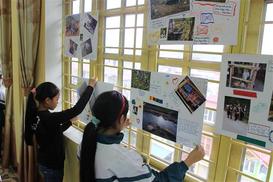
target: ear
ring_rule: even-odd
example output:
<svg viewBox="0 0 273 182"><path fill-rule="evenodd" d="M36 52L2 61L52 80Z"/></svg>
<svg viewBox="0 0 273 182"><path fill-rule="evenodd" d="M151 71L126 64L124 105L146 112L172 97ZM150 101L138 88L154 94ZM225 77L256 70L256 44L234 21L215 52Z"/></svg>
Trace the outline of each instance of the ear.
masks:
<svg viewBox="0 0 273 182"><path fill-rule="evenodd" d="M119 121L119 124L123 127L125 128L126 127L130 125L131 123L129 119L130 118L128 118L123 115L122 115Z"/></svg>
<svg viewBox="0 0 273 182"><path fill-rule="evenodd" d="M46 104L50 104L48 103L52 100L48 97L44 100Z"/></svg>

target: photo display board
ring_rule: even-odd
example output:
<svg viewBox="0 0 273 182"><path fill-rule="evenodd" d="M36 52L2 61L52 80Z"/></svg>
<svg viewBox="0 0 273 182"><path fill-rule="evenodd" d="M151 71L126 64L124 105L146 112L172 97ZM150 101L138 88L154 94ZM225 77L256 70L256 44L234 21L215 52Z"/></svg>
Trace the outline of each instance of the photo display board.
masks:
<svg viewBox="0 0 273 182"><path fill-rule="evenodd" d="M65 21L64 36L65 34L64 41L64 54L69 57L73 57L81 59L89 59L93 60L97 59L97 54L98 32L98 17L92 15L88 13L83 13L85 14L76 14L69 16L66 17Z"/></svg>
<svg viewBox="0 0 273 182"><path fill-rule="evenodd" d="M231 45L237 45L237 40L240 7L240 0L168 0L149 0L148 35L148 44L208 44Z"/></svg>
<svg viewBox="0 0 273 182"><path fill-rule="evenodd" d="M114 85L110 83L106 83L101 81L97 81L97 82L89 101L85 107L85 108L79 116L78 116L81 121L85 123L89 123L91 120L92 113L91 110L94 104L96 99L100 94L104 92L113 90ZM88 85L88 79L83 79L81 86L78 88L77 89L77 93L79 99L81 95L82 95Z"/></svg>
<svg viewBox="0 0 273 182"><path fill-rule="evenodd" d="M273 74L273 56L259 55L224 55L221 67L221 76L217 110L216 123L217 133L221 134L250 143L273 150L273 86L272 82Z"/></svg>
<svg viewBox="0 0 273 182"><path fill-rule="evenodd" d="M137 70L132 70L131 87L130 116L132 123L132 125L139 128L161 137L192 148L201 143L201 137L203 125L203 120L205 104L205 96L207 88L207 80L198 78L178 76L179 75L166 74L162 73Z"/></svg>

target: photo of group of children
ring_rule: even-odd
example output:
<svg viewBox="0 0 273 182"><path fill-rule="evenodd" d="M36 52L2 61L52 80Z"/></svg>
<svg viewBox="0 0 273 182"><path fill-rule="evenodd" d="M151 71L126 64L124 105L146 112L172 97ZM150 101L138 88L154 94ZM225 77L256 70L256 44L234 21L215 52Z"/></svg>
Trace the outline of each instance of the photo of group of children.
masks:
<svg viewBox="0 0 273 182"><path fill-rule="evenodd" d="M175 92L179 97L186 107L191 113L193 112L201 106L206 100L206 99L203 95L195 85L190 79L189 77L185 77L185 79L180 83L175 91Z"/></svg>
<svg viewBox="0 0 273 182"><path fill-rule="evenodd" d="M155 19L178 13L181 12L190 10L190 0L150 0L151 6L151 19Z"/></svg>
<svg viewBox="0 0 273 182"><path fill-rule="evenodd" d="M95 32L97 28L97 21L94 17L87 13L83 14L84 15L77 14L69 16L66 17L65 34L66 43L65 47L66 51L65 52L67 56L72 57L83 58L87 59L92 57L93 53L96 54L96 52L94 52L94 47L93 45L97 39L95 33Z"/></svg>
<svg viewBox="0 0 273 182"><path fill-rule="evenodd" d="M178 116L178 112L176 111L165 108L151 104L144 102L143 107L143 119L142 126L143 130L147 131L151 133L169 140L176 142L177 124Z"/></svg>
<svg viewBox="0 0 273 182"><path fill-rule="evenodd" d="M150 88L150 84L151 72L139 70L132 70L132 78L131 87L133 88L137 88L143 90L147 90L148 92Z"/></svg>
<svg viewBox="0 0 273 182"><path fill-rule="evenodd" d="M251 103L249 99L244 99L242 98L225 96L224 105L223 124L223 129L227 130L228 131L240 134L247 134L248 130L248 126L250 107L250 103Z"/></svg>
<svg viewBox="0 0 273 182"><path fill-rule="evenodd" d="M266 70L266 64L257 63L245 62L233 62L229 61L228 64L228 72L226 82L226 86L228 87L244 89L248 90L259 91L263 91L264 87L265 78Z"/></svg>
<svg viewBox="0 0 273 182"><path fill-rule="evenodd" d="M172 19L169 20L168 33L167 40L174 41L172 40L187 41L192 41L193 39L193 37L195 17L190 17L186 18Z"/></svg>

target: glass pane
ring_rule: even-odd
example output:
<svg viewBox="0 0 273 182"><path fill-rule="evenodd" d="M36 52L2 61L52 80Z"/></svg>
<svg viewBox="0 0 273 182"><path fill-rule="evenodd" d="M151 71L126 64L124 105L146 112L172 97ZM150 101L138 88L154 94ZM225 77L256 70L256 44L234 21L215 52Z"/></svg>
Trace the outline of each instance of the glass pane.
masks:
<svg viewBox="0 0 273 182"><path fill-rule="evenodd" d="M111 9L120 8L121 6L121 0L107 0L107 9Z"/></svg>
<svg viewBox="0 0 273 182"><path fill-rule="evenodd" d="M136 4L136 0L126 0L126 6L135 6Z"/></svg>
<svg viewBox="0 0 273 182"><path fill-rule="evenodd" d="M109 53L112 54L110 53L114 54L118 54L119 49L117 48L105 48L105 53Z"/></svg>
<svg viewBox="0 0 273 182"><path fill-rule="evenodd" d="M106 28L119 28L120 26L120 16L115 16L111 17L106 17Z"/></svg>
<svg viewBox="0 0 273 182"><path fill-rule="evenodd" d="M123 63L123 67L126 68L133 68L133 63L132 62L124 61Z"/></svg>
<svg viewBox="0 0 273 182"><path fill-rule="evenodd" d="M247 174L263 181L267 180L266 179L267 174L270 160L270 156L261 152L256 151L251 149L246 149L246 151L244 161L242 165L242 171Z"/></svg>
<svg viewBox="0 0 273 182"><path fill-rule="evenodd" d="M79 14L79 13L80 9L79 11L80 5L80 0L73 0L72 7L72 14Z"/></svg>
<svg viewBox="0 0 273 182"><path fill-rule="evenodd" d="M179 75L182 75L182 68L169 66L159 65L158 68L158 72L167 73Z"/></svg>
<svg viewBox="0 0 273 182"><path fill-rule="evenodd" d="M107 65L112 66L116 66L117 68L118 64L118 61L114 60L106 59L104 64Z"/></svg>
<svg viewBox="0 0 273 182"><path fill-rule="evenodd" d="M82 74L83 78L89 78L90 72L90 65L88 64L83 64L83 71L82 73L83 75Z"/></svg>
<svg viewBox="0 0 273 182"><path fill-rule="evenodd" d="M144 4L144 0L138 0L138 5L143 5Z"/></svg>
<svg viewBox="0 0 273 182"><path fill-rule="evenodd" d="M184 49L184 45L160 45L160 49L164 49L169 50L180 50L181 52L162 51L160 50L159 55L159 57L166 58L181 59L183 59L183 54L182 50Z"/></svg>
<svg viewBox="0 0 273 182"><path fill-rule="evenodd" d="M122 132L123 132L124 136L122 142L125 142L123 143L128 144L128 142L129 130L126 128L124 128Z"/></svg>
<svg viewBox="0 0 273 182"><path fill-rule="evenodd" d="M76 62L71 62L71 75L74 76L78 76L78 65L80 65Z"/></svg>
<svg viewBox="0 0 273 182"><path fill-rule="evenodd" d="M202 135L201 141L201 145L204 147L205 153L205 159L210 159L212 147L213 142L213 138L208 136Z"/></svg>
<svg viewBox="0 0 273 182"><path fill-rule="evenodd" d="M215 123L216 119L216 111L208 109L205 109L204 114L204 121L205 123L213 125Z"/></svg>
<svg viewBox="0 0 273 182"><path fill-rule="evenodd" d="M151 142L151 155L152 155L169 163L171 163L173 161L174 153L174 148L168 146L162 143L160 143L152 139ZM161 138L160 138L160 140L166 140Z"/></svg>
<svg viewBox="0 0 273 182"><path fill-rule="evenodd" d="M190 76L201 78L204 78L205 79L219 81L220 79L220 72L213 71L203 70L195 69L191 69Z"/></svg>
<svg viewBox="0 0 273 182"><path fill-rule="evenodd" d="M136 147L136 138L137 138L137 134L135 132L131 132L131 144L133 146ZM128 98L128 97L127 97ZM129 99L128 100L129 100Z"/></svg>
<svg viewBox="0 0 273 182"><path fill-rule="evenodd" d="M142 48L143 34L143 28L137 28L136 37L136 48Z"/></svg>
<svg viewBox="0 0 273 182"><path fill-rule="evenodd" d="M193 51L209 52L219 52L219 53L223 52L224 46L222 45L193 45Z"/></svg>
<svg viewBox="0 0 273 182"><path fill-rule="evenodd" d="M143 14L137 14L137 27L142 26L143 26L144 16Z"/></svg>
<svg viewBox="0 0 273 182"><path fill-rule="evenodd" d="M135 55L140 56L142 54L142 50L136 50L135 53Z"/></svg>
<svg viewBox="0 0 273 182"><path fill-rule="evenodd" d="M134 48L134 39L135 29L131 28L129 29L125 29L125 34L124 43L124 47L129 48Z"/></svg>
<svg viewBox="0 0 273 182"><path fill-rule="evenodd" d="M105 41L105 46L108 47L119 47L119 37L120 29L108 29L110 30L106 30Z"/></svg>
<svg viewBox="0 0 273 182"><path fill-rule="evenodd" d="M177 50L184 50L184 45L178 44L180 45L173 44L175 45L160 45L160 49Z"/></svg>
<svg viewBox="0 0 273 182"><path fill-rule="evenodd" d="M71 93L71 98L70 103L71 101L72 105L75 105L78 100L78 96L77 92L73 91L69 92Z"/></svg>
<svg viewBox="0 0 273 182"><path fill-rule="evenodd" d="M125 18L125 27L135 27L135 14L129 14L131 15L126 15Z"/></svg>
<svg viewBox="0 0 273 182"><path fill-rule="evenodd" d="M86 63L90 63L90 60L88 59L83 59L83 62Z"/></svg>
<svg viewBox="0 0 273 182"><path fill-rule="evenodd" d="M256 182L256 180L253 180L245 176L241 176L240 178L240 182Z"/></svg>
<svg viewBox="0 0 273 182"><path fill-rule="evenodd" d="M92 8L92 0L84 0L84 11L87 12L91 12Z"/></svg>
<svg viewBox="0 0 273 182"><path fill-rule="evenodd" d="M206 107L207 107L211 108L216 109L217 105L217 101L219 88L219 84L217 83L208 82L207 90L206 103Z"/></svg>
<svg viewBox="0 0 273 182"><path fill-rule="evenodd" d="M124 49L124 54L129 55L133 55L133 49Z"/></svg>
<svg viewBox="0 0 273 182"><path fill-rule="evenodd" d="M124 69L123 72L123 87L127 88L131 88L131 76L132 72L133 71L129 70Z"/></svg>
<svg viewBox="0 0 273 182"><path fill-rule="evenodd" d="M118 69L116 68L108 67L104 67L104 82L112 83L113 84L117 84L118 74Z"/></svg>
<svg viewBox="0 0 273 182"><path fill-rule="evenodd" d="M192 60L205 61L217 62L221 62L222 58L222 55L208 54L197 53L193 53L192 56Z"/></svg>
<svg viewBox="0 0 273 182"><path fill-rule="evenodd" d="M263 37L262 50L262 54L266 54L273 55L272 42L272 36L273 28L273 24L265 24Z"/></svg>
<svg viewBox="0 0 273 182"><path fill-rule="evenodd" d="M135 63L135 64L134 68L137 69L141 69L141 63Z"/></svg>
<svg viewBox="0 0 273 182"><path fill-rule="evenodd" d="M269 3L268 5L267 3L266 16L265 21L273 21L273 3Z"/></svg>

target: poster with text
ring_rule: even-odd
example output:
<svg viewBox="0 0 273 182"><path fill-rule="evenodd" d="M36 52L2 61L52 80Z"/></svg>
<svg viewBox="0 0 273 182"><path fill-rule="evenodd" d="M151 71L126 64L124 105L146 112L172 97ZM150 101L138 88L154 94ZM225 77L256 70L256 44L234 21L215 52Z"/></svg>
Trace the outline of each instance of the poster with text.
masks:
<svg viewBox="0 0 273 182"><path fill-rule="evenodd" d="M207 44L230 45L237 45L237 39L240 8L240 0L167 0L148 0L148 11L149 9L148 18L148 44Z"/></svg>
<svg viewBox="0 0 273 182"><path fill-rule="evenodd" d="M216 123L217 133L221 134L250 143L267 148L272 150L273 146L273 97L273 86L272 82L273 74L273 56L259 55L224 55L221 67L221 77L216 119Z"/></svg>
<svg viewBox="0 0 273 182"><path fill-rule="evenodd" d="M65 22L65 26L64 30L65 30L64 46L65 52L64 50L65 55L69 57L73 57L81 59L88 59L95 60L97 56L97 52L98 32L98 20L97 16L94 16L88 13L83 13L85 14L77 14L69 16L66 17Z"/></svg>
<svg viewBox="0 0 273 182"><path fill-rule="evenodd" d="M132 73L130 111L130 116L133 126L149 132L155 135L172 141L189 147L193 147L201 142L201 137L203 125L203 120L205 104L205 97L207 86L207 80L198 78L186 77L176 75L145 71L137 70L133 70Z"/></svg>

